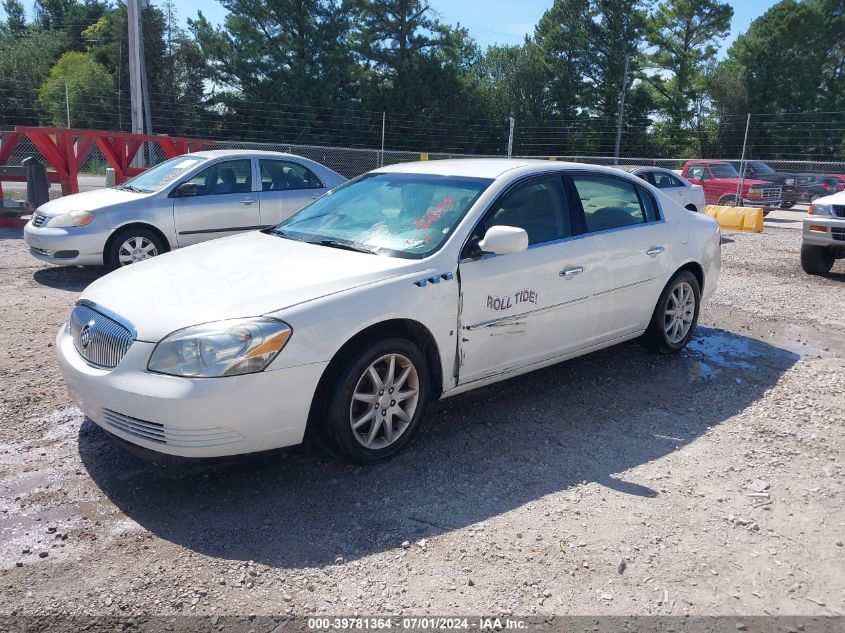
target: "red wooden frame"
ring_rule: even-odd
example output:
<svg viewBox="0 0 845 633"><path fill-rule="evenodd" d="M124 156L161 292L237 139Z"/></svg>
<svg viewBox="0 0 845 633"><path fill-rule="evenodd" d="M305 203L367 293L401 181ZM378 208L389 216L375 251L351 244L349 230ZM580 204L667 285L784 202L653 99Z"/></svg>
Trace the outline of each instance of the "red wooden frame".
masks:
<svg viewBox="0 0 845 633"><path fill-rule="evenodd" d="M26 137L33 143L52 169L48 169L49 181L61 183L63 196L79 192L78 176L80 167L84 164L95 144L115 171L115 183L119 184L145 170L131 167L132 162L144 142L156 143L168 159L183 154L199 150L212 141L172 137L165 135L149 135L97 130L20 126L16 126L14 131L0 133L0 165L5 164L22 138ZM3 177L7 181L22 181L22 177ZM2 187L0 183L0 197L2 197Z"/></svg>

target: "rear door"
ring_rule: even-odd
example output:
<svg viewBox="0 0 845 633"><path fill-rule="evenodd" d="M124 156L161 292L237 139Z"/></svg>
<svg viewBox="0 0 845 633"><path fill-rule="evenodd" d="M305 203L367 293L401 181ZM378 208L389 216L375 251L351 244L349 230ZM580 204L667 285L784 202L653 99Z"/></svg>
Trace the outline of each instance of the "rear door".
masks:
<svg viewBox="0 0 845 633"><path fill-rule="evenodd" d="M655 199L645 188L625 179L609 175L584 173L572 175L571 181L580 202L581 217L586 233L583 241L589 245L590 252L602 262L602 274L591 281L592 297L590 316L602 341L609 341L645 329L651 317L658 297L665 283L668 264L669 231L659 212Z"/></svg>
<svg viewBox="0 0 845 633"><path fill-rule="evenodd" d="M570 206L560 173L531 179L516 185L496 201L476 228L467 244L460 266L461 302L459 353L460 357L459 382L464 384L533 364L584 347L593 334L593 323L586 317L585 304L600 273L595 257L584 242L574 235ZM503 255L478 255L475 246L489 228L495 225L512 226L525 229L529 237L528 251Z"/></svg>
<svg viewBox="0 0 845 633"><path fill-rule="evenodd" d="M667 172L661 171L652 171L650 182L656 187L666 194L683 207L691 203L690 194L690 188L675 176Z"/></svg>
<svg viewBox="0 0 845 633"><path fill-rule="evenodd" d="M186 181L196 186L196 194L174 198L174 220L179 246L184 246L248 230L260 228L261 224L257 192L253 192L253 158L239 158L214 163Z"/></svg>
<svg viewBox="0 0 845 633"><path fill-rule="evenodd" d="M325 193L327 188L320 178L306 166L294 160L285 160L262 158L258 160L261 185L261 190L259 194L261 222L265 225L273 225L285 219Z"/></svg>

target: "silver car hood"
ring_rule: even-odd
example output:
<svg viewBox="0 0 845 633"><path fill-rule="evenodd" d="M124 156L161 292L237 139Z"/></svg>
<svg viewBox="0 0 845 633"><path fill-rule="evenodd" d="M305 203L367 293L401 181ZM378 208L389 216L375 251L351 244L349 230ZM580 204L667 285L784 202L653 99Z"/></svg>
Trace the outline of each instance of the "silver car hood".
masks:
<svg viewBox="0 0 845 633"><path fill-rule="evenodd" d="M103 188L62 197L50 201L40 206L37 210L51 217L73 211L95 211L125 203L139 201L151 196L156 193L139 193L111 188Z"/></svg>

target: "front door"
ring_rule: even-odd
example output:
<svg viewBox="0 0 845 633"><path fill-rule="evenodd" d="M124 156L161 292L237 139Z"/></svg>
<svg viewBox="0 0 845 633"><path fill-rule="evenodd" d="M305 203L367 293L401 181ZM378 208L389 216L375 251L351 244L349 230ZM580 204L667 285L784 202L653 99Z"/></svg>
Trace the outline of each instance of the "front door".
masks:
<svg viewBox="0 0 845 633"><path fill-rule="evenodd" d="M327 189L318 176L305 166L292 160L262 159L258 160L261 180L260 205L261 222L266 225L274 225L290 216L325 193Z"/></svg>
<svg viewBox="0 0 845 633"><path fill-rule="evenodd" d="M261 228L258 193L253 191L252 158L216 162L186 181L196 186L195 195L174 198L174 220L179 246L184 246L248 230Z"/></svg>
<svg viewBox="0 0 845 633"><path fill-rule="evenodd" d="M463 384L510 371L570 352L587 345L595 333L587 316L591 286L596 282L597 262L584 240L573 236L573 222L560 174L530 180L517 186L497 201L475 230L467 245L467 251L460 265L461 303L459 350L460 356L459 383ZM504 255L472 256L478 240L494 224L524 228L529 235L529 249L523 252Z"/></svg>

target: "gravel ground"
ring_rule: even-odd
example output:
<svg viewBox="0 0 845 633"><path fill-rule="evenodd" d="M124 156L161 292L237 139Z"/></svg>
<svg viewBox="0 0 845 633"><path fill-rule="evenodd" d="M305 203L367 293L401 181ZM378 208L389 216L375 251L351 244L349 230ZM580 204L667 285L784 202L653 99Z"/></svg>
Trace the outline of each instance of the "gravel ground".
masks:
<svg viewBox="0 0 845 633"><path fill-rule="evenodd" d="M845 415L845 261L828 278L807 277L799 267L800 213L788 211L769 216L764 234L724 234L722 282L713 300L703 309L696 339L682 355L661 358L626 344L432 405L411 448L387 464L362 468L296 449L204 472L154 468L120 450L71 404L53 361L52 340L78 294L100 271L43 267L28 256L19 231L0 230L0 382L0 585L0 614L202 614L207 616L261 614L742 614L841 615L845 610L845 496L843 492L843 426Z"/></svg>

